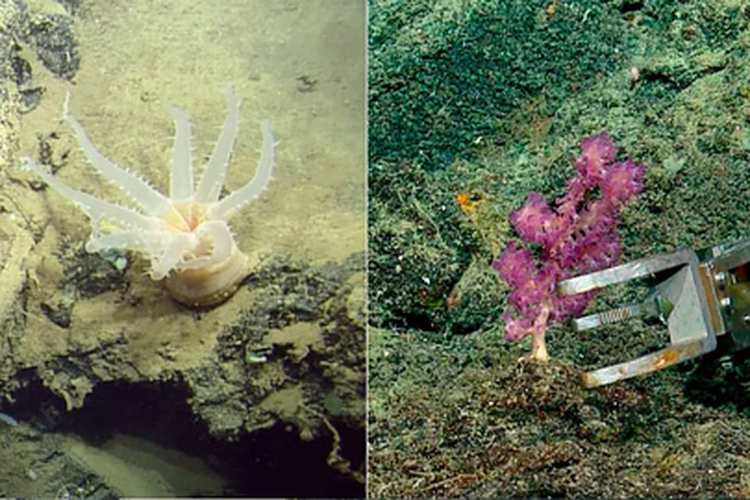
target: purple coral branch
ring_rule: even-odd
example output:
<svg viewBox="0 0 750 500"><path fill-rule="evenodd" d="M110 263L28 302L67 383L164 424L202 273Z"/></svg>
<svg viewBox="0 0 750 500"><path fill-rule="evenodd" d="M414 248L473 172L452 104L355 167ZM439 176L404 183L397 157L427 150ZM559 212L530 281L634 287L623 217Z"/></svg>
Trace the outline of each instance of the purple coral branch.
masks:
<svg viewBox="0 0 750 500"><path fill-rule="evenodd" d="M644 168L631 160L615 161L617 148L605 132L582 140L582 153L576 163L576 174L568 181L565 194L552 206L538 193L528 193L525 205L510 214L510 220L523 242L540 248L540 259L529 249L512 241L492 265L511 289L508 300L514 311L504 314L506 337L510 340L519 340L531 335L533 339L531 358L547 361L548 357L544 337L549 321L562 321L583 311L594 296L594 292L559 298L556 292L557 283L570 277L607 268L615 264L621 254L621 245L616 229L621 209L643 189Z"/></svg>

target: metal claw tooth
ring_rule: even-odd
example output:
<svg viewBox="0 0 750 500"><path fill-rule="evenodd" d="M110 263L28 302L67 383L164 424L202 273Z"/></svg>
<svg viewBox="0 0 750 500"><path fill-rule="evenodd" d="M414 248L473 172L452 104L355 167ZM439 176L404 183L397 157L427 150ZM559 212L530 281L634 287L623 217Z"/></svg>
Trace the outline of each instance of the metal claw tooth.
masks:
<svg viewBox="0 0 750 500"><path fill-rule="evenodd" d="M573 323L577 331L581 331L619 322L640 315L640 305L632 305L606 311L585 316L575 319Z"/></svg>
<svg viewBox="0 0 750 500"><path fill-rule="evenodd" d="M655 315L658 311L654 301L649 301L642 303L634 304L614 309L577 318L572 322L577 331L581 331L619 322L636 317Z"/></svg>

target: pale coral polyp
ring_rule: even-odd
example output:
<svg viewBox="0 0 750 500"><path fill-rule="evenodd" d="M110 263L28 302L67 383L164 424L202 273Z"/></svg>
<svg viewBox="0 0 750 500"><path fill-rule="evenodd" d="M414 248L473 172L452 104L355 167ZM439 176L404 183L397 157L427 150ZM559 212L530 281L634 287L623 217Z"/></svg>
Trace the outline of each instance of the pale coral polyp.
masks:
<svg viewBox="0 0 750 500"><path fill-rule="evenodd" d="M190 140L190 123L186 112L178 108L172 108L176 126L175 143L170 174L170 197L163 195L137 176L113 163L96 150L83 128L70 113L66 99L63 116L73 129L83 153L100 173L123 190L140 208L136 209L119 206L67 186L32 160L26 158L23 168L35 173L57 192L80 207L92 221L92 232L86 247L88 251L95 252L111 248L141 252L151 261L150 276L156 280L165 279L165 286L173 299L190 306L213 306L225 301L234 293L248 272L247 266L248 258L237 248L228 222L229 218L258 196L269 184L274 164L274 140L270 121L262 120L263 144L258 168L253 179L241 188L219 201L220 194L239 127L239 110L240 104L231 87L226 87L228 114L213 153L198 184L194 187ZM100 226L106 221L106 231Z"/></svg>

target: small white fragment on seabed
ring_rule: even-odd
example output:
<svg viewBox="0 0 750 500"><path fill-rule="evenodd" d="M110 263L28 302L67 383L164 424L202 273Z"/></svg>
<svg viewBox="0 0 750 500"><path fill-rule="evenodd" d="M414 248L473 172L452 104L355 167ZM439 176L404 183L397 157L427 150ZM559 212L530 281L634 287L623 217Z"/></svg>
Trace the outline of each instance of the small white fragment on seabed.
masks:
<svg viewBox="0 0 750 500"><path fill-rule="evenodd" d="M4 413L0 412L0 422L4 422L6 424L10 426L15 427L19 425L18 421L9 415L8 415Z"/></svg>

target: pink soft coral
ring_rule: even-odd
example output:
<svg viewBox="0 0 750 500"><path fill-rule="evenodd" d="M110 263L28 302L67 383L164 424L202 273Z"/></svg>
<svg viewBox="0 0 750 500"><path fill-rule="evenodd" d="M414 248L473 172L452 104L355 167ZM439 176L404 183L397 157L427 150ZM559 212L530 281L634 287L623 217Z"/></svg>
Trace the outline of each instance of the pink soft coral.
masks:
<svg viewBox="0 0 750 500"><path fill-rule="evenodd" d="M566 193L557 200L554 209L539 193L529 193L524 207L510 214L510 220L523 242L541 246L541 259L535 258L532 251L512 241L493 265L501 277L513 289L507 299L516 311L504 314L506 337L510 340L519 340L531 334L533 340L531 357L543 361L548 359L544 336L549 320L562 321L573 315L578 315L586 308L593 296L593 292L567 297L559 297L556 292L557 282L573 276L600 270L615 264L619 258L621 249L616 227L622 207L643 189L644 168L631 160L614 161L618 150L606 133L582 140L582 153L576 164L576 174L568 181Z"/></svg>

